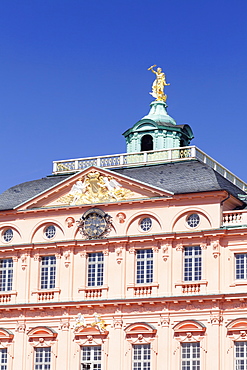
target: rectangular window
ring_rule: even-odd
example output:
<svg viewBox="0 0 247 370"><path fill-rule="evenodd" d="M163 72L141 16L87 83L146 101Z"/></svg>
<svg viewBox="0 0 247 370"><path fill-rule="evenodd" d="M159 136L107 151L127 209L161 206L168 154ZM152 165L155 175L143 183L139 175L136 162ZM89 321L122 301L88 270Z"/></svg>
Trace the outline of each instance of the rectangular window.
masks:
<svg viewBox="0 0 247 370"><path fill-rule="evenodd" d="M103 284L104 264L104 256L102 252L97 252L99 253L92 253L88 254L88 286L102 286Z"/></svg>
<svg viewBox="0 0 247 370"><path fill-rule="evenodd" d="M100 370L102 369L101 364L101 346L84 346L86 347L81 347L81 370Z"/></svg>
<svg viewBox="0 0 247 370"><path fill-rule="evenodd" d="M184 281L196 281L201 280L202 265L201 248L200 246L192 246L190 247L185 247L184 252Z"/></svg>
<svg viewBox="0 0 247 370"><path fill-rule="evenodd" d="M235 263L236 279L247 279L247 254L245 253L243 254L236 254L235 257Z"/></svg>
<svg viewBox="0 0 247 370"><path fill-rule="evenodd" d="M152 283L153 281L153 250L151 249L146 249L142 250L137 250L136 255L137 267L136 278L136 282L137 284L146 283Z"/></svg>
<svg viewBox="0 0 247 370"><path fill-rule="evenodd" d="M199 341L194 343L182 343L181 346L181 361L182 365L181 369L184 370L200 370L200 345Z"/></svg>
<svg viewBox="0 0 247 370"><path fill-rule="evenodd" d="M0 262L0 291L10 291L12 290L13 272L13 260L11 259L1 259Z"/></svg>
<svg viewBox="0 0 247 370"><path fill-rule="evenodd" d="M34 369L37 370L50 370L51 368L51 348L49 347L44 347L40 348L36 348L35 351L35 365Z"/></svg>
<svg viewBox="0 0 247 370"><path fill-rule="evenodd" d="M0 350L0 370L7 370L7 348L3 348L1 349Z"/></svg>
<svg viewBox="0 0 247 370"><path fill-rule="evenodd" d="M133 363L132 370L150 370L151 368L151 355L150 344L145 344L141 345L133 345Z"/></svg>
<svg viewBox="0 0 247 370"><path fill-rule="evenodd" d="M56 265L56 260L55 256L46 256L41 258L41 289L51 289L55 288Z"/></svg>
<svg viewBox="0 0 247 370"><path fill-rule="evenodd" d="M247 370L247 342L245 341L241 342L235 342L235 365L234 369L237 370Z"/></svg>

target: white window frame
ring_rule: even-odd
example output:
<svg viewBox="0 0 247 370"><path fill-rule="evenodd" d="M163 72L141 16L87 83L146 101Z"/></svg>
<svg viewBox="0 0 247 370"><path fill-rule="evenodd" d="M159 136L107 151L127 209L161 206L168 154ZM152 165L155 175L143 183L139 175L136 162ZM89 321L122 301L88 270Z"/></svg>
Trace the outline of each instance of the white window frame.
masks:
<svg viewBox="0 0 247 370"><path fill-rule="evenodd" d="M139 249L137 250L136 251L136 284L149 284L153 283L154 273L153 275L154 265L154 261L153 250L151 249Z"/></svg>
<svg viewBox="0 0 247 370"><path fill-rule="evenodd" d="M81 370L101 370L102 368L102 353L101 346L99 345L97 346L81 346ZM84 356L84 352L85 354L87 350L87 354L89 354L89 359L85 359ZM95 360L95 354L97 351L97 357Z"/></svg>
<svg viewBox="0 0 247 370"><path fill-rule="evenodd" d="M132 361L132 370L151 370L151 348L150 344L133 344L132 348L133 352ZM146 354L145 352L146 350Z"/></svg>
<svg viewBox="0 0 247 370"><path fill-rule="evenodd" d="M183 275L183 280L186 281L200 281L202 278L202 251L200 246L186 246L184 248ZM186 254L188 250L192 251L192 252L191 256ZM197 263L200 263L200 268L196 272L197 268ZM191 269L191 273L187 273L187 269ZM200 254L195 253L200 250Z"/></svg>
<svg viewBox="0 0 247 370"><path fill-rule="evenodd" d="M34 366L34 370L50 370L51 368L51 347L36 347L35 349ZM49 362L46 361L46 357L45 354L48 353L49 353ZM37 353L41 353L42 354L39 359ZM42 361L39 361L40 360Z"/></svg>
<svg viewBox="0 0 247 370"><path fill-rule="evenodd" d="M236 341L234 344L234 370L238 370L242 369L242 365L244 365L244 370L247 370L247 341ZM243 348L243 355L245 356L239 356L237 351L237 347L239 347L242 346Z"/></svg>
<svg viewBox="0 0 247 370"><path fill-rule="evenodd" d="M200 342L183 342L185 343L181 343L181 370L200 370L201 368L201 359ZM195 352L193 351L193 347L197 349L196 354L196 358L195 356ZM185 353L184 349L188 349L189 350ZM199 363L195 363L195 361L197 362ZM183 356L188 355L185 357Z"/></svg>
<svg viewBox="0 0 247 370"><path fill-rule="evenodd" d="M236 253L235 256L235 279L238 280L247 280L247 253ZM243 277L239 277L240 273L238 272L237 265L238 258L240 258L240 256L243 256L243 275L244 275Z"/></svg>
<svg viewBox="0 0 247 370"><path fill-rule="evenodd" d="M89 253L87 256L88 261L87 262L87 286L90 287L103 286L104 284L104 256L103 252L95 252L93 253ZM95 257L95 260L92 259Z"/></svg>
<svg viewBox="0 0 247 370"><path fill-rule="evenodd" d="M7 348L1 348L0 351L0 370L7 370L7 359L8 361L7 354Z"/></svg>
<svg viewBox="0 0 247 370"><path fill-rule="evenodd" d="M56 258L53 254L49 256L43 256L41 257L40 268L40 289L54 289L55 287L56 281ZM43 264L44 260L49 262L47 264ZM55 263L52 263L52 261L55 261Z"/></svg>
<svg viewBox="0 0 247 370"><path fill-rule="evenodd" d="M7 258L3 259L0 259L0 291L3 292L12 291L13 287L13 259L11 258ZM3 263L7 264L5 266L1 266L2 264Z"/></svg>

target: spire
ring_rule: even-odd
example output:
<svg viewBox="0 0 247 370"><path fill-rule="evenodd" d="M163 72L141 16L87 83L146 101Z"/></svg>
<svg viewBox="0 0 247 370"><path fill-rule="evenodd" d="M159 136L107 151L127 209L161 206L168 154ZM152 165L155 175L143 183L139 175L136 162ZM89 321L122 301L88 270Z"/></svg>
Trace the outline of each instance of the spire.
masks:
<svg viewBox="0 0 247 370"><path fill-rule="evenodd" d="M165 86L171 85L166 82L165 74L163 73L161 68L153 69L157 65L153 65L147 70L150 70L157 76L153 83L151 95L157 99L150 104L150 112L146 115L131 128L124 132L123 134L126 140L127 148L127 152L136 152L166 149L188 146L193 138L193 133L189 125L177 125L175 120L167 114L167 103L166 105L167 96L164 92Z"/></svg>

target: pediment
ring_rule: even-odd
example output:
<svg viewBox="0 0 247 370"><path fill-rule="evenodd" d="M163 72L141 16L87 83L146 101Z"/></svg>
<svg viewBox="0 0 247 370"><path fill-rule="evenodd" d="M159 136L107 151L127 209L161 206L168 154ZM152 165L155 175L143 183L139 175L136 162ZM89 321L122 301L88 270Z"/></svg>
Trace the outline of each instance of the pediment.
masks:
<svg viewBox="0 0 247 370"><path fill-rule="evenodd" d="M18 206L17 209L47 208L69 206L75 206L95 204L119 202L131 200L144 199L159 197L170 197L173 195L171 192L160 189L115 173L111 171L92 166L62 181L58 184L33 198L23 204Z"/></svg>

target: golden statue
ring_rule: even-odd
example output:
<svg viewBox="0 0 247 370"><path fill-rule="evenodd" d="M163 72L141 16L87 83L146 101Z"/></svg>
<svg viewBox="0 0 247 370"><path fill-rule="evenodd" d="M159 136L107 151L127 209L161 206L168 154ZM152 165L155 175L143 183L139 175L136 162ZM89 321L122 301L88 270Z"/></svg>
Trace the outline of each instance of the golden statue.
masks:
<svg viewBox="0 0 247 370"><path fill-rule="evenodd" d="M154 65L147 69L150 70L156 75L156 79L154 81L152 85L152 92L149 93L157 100L160 100L165 102L167 99L167 95L164 94L164 90L165 86L169 86L171 84L166 82L166 78L165 75L160 67L158 67L156 71L152 68L156 67L156 65Z"/></svg>

